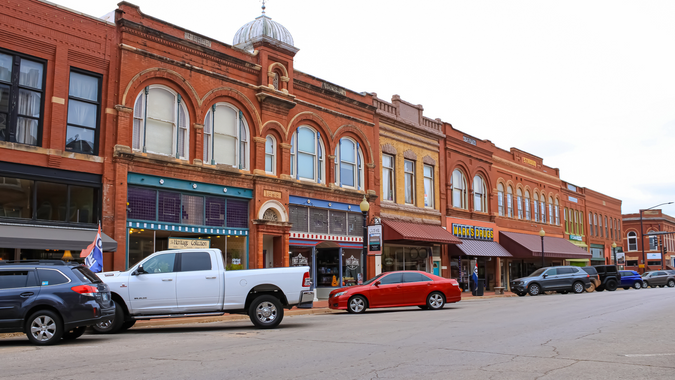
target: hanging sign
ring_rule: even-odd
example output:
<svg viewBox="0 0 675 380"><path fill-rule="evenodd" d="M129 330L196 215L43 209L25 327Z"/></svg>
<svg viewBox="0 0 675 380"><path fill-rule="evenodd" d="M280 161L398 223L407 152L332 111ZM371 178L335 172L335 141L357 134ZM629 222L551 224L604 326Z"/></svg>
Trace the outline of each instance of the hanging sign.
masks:
<svg viewBox="0 0 675 380"><path fill-rule="evenodd" d="M494 238L494 232L492 228L473 226L452 223L452 232L455 236L460 238L482 240L487 240L492 241Z"/></svg>
<svg viewBox="0 0 675 380"><path fill-rule="evenodd" d="M368 251L373 252L381 251L382 231L382 225L375 225L371 226L368 226Z"/></svg>

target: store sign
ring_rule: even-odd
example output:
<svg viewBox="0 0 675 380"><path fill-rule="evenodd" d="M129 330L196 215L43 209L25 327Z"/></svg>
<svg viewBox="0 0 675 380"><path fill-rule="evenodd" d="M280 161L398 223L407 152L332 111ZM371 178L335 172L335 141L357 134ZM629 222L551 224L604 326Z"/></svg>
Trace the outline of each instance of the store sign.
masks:
<svg viewBox="0 0 675 380"><path fill-rule="evenodd" d="M661 253L648 253L647 255L647 259L650 260L660 260L661 258Z"/></svg>
<svg viewBox="0 0 675 380"><path fill-rule="evenodd" d="M348 269L352 270L356 270L359 266L359 260L352 255L348 258L346 260L346 265Z"/></svg>
<svg viewBox="0 0 675 380"><path fill-rule="evenodd" d="M371 226L368 226L368 246L370 252L374 252L381 251L382 233L382 225L375 225Z"/></svg>
<svg viewBox="0 0 675 380"><path fill-rule="evenodd" d="M292 257L292 266L308 266L308 258L303 256L301 253L294 257Z"/></svg>
<svg viewBox="0 0 675 380"><path fill-rule="evenodd" d="M462 238L482 240L494 240L494 233L492 228L473 226L452 223L452 233L457 237Z"/></svg>
<svg viewBox="0 0 675 380"><path fill-rule="evenodd" d="M578 203L578 199L574 197L568 196L569 201L576 203Z"/></svg>
<svg viewBox="0 0 675 380"><path fill-rule="evenodd" d="M536 167L537 165L536 161L530 159L525 157L522 157L522 162L532 166Z"/></svg>
<svg viewBox="0 0 675 380"><path fill-rule="evenodd" d="M570 234L569 237L570 240L581 241L583 241L582 236L578 235L576 235Z"/></svg>
<svg viewBox="0 0 675 380"><path fill-rule="evenodd" d="M465 136L463 136L463 141L473 145L475 146L477 144L475 139Z"/></svg>
<svg viewBox="0 0 675 380"><path fill-rule="evenodd" d="M625 265L625 253L623 252L617 252L616 255L616 265Z"/></svg>
<svg viewBox="0 0 675 380"><path fill-rule="evenodd" d="M210 240L206 239L201 239L179 238L168 238L168 249L206 249L210 248Z"/></svg>

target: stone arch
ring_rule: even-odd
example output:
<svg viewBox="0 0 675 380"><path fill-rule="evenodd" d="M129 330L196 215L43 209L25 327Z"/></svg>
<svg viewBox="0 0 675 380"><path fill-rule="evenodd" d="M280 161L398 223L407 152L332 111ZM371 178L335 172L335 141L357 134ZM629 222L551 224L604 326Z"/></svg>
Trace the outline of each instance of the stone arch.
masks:
<svg viewBox="0 0 675 380"><path fill-rule="evenodd" d="M200 108L202 104L210 105L217 103L219 99L217 98L229 98L235 100L235 104L248 113L254 124L254 127L250 129L257 132L259 137L262 130L262 120L253 102L241 92L233 88L227 87L220 87L211 90L202 97L200 101ZM208 111L208 108L202 110L200 117L202 120Z"/></svg>
<svg viewBox="0 0 675 380"><path fill-rule="evenodd" d="M424 163L429 165L436 166L436 164L437 164L435 159L428 155L425 155L422 160L423 162Z"/></svg>
<svg viewBox="0 0 675 380"><path fill-rule="evenodd" d="M290 121L286 130L286 140L290 142L290 136L303 122L310 121L313 127L325 135L324 139L332 146L326 148L331 150L331 153L334 147L333 140L334 136L327 122L316 113L310 111L306 111L297 114Z"/></svg>
<svg viewBox="0 0 675 380"><path fill-rule="evenodd" d="M284 76L287 77L289 76L288 71L284 65L279 62L275 62L269 65L268 72L273 72L275 68L279 67L281 71L282 71Z"/></svg>
<svg viewBox="0 0 675 380"><path fill-rule="evenodd" d="M277 143L285 143L284 139L286 135L286 131L282 124L276 121L267 121L263 126L261 132L261 137L266 138L268 134L273 136L277 139Z"/></svg>
<svg viewBox="0 0 675 380"><path fill-rule="evenodd" d="M128 105L127 102L127 97L132 89L136 89L149 80L156 78L162 78L177 85L190 97L192 102L197 106L193 107L198 109L201 105L201 101L198 96L197 92L194 87L190 84L188 80L175 71L163 68L155 67L153 68L149 68L138 73L133 77L131 79L127 85L122 96L122 104L133 108L134 104ZM135 93L139 91L132 91Z"/></svg>
<svg viewBox="0 0 675 380"><path fill-rule="evenodd" d="M271 209L275 211L278 217L278 222L288 222L289 220L288 214L283 204L276 200L268 200L260 206L258 214L258 219L260 220L264 219L265 212L269 209Z"/></svg>
<svg viewBox="0 0 675 380"><path fill-rule="evenodd" d="M416 153L409 149L405 151L404 152L403 154L404 158L412 160L417 160L417 156Z"/></svg>
<svg viewBox="0 0 675 380"><path fill-rule="evenodd" d="M488 191L488 195L492 193L492 182L490 177L487 173L487 171L484 167L480 166L478 166L471 175L471 180L473 183L473 178L477 175L478 175L482 178L485 183L486 189Z"/></svg>
<svg viewBox="0 0 675 380"><path fill-rule="evenodd" d="M372 151L372 147L369 140L362 130L353 125L349 124L346 124L341 126L335 131L334 135L334 139L338 140L351 132L353 138L357 141L363 146L367 146L368 156L371 164L374 163L373 155Z"/></svg>
<svg viewBox="0 0 675 380"><path fill-rule="evenodd" d="M381 145L381 149L383 153L386 153L392 155L397 155L397 151L395 147L391 144L389 143L385 143L387 144Z"/></svg>

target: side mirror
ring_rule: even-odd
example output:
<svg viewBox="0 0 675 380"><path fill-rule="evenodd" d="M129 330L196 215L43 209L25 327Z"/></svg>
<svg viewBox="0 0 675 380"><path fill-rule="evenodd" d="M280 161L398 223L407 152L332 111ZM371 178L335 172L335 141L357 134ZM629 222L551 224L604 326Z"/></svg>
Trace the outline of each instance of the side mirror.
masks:
<svg viewBox="0 0 675 380"><path fill-rule="evenodd" d="M379 280L377 281L373 284L375 286L379 286L381 283Z"/></svg>
<svg viewBox="0 0 675 380"><path fill-rule="evenodd" d="M542 276L543 278L547 278L548 275L547 274L543 274Z"/></svg>
<svg viewBox="0 0 675 380"><path fill-rule="evenodd" d="M142 274L147 273L143 268L142 264L131 274L134 275L138 275Z"/></svg>

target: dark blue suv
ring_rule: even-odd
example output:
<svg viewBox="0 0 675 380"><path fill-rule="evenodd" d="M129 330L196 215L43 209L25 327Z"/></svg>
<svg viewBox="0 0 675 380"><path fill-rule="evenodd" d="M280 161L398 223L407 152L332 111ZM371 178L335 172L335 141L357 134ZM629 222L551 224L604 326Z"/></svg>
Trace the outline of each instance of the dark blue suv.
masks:
<svg viewBox="0 0 675 380"><path fill-rule="evenodd" d="M81 336L87 327L110 318L114 314L115 308L108 286L86 267L75 263L71 264L61 261L0 261L0 333L17 332L24 332L32 343L39 345L48 345L56 343L62 339L67 340L75 339Z"/></svg>
<svg viewBox="0 0 675 380"><path fill-rule="evenodd" d="M621 276L620 283L620 287L626 290L632 287L636 289L640 289L643 287L643 283L641 275L638 272L630 270L624 270L619 272Z"/></svg>

